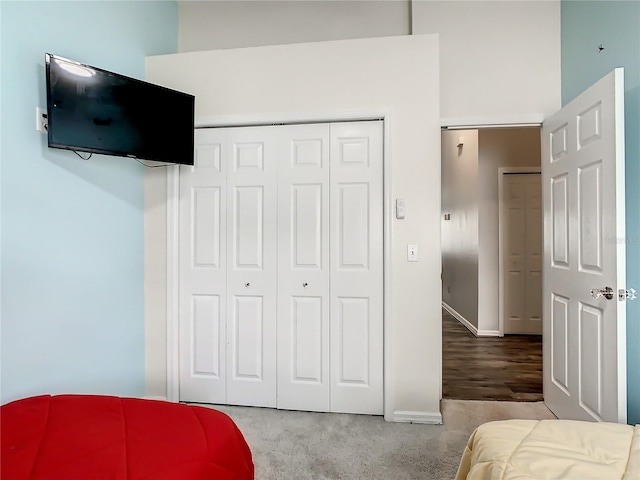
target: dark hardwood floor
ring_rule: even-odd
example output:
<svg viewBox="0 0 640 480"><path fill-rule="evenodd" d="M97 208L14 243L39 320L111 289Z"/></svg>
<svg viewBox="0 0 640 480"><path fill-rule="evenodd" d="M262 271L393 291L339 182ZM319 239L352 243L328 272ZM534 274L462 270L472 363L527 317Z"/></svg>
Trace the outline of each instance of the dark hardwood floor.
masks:
<svg viewBox="0 0 640 480"><path fill-rule="evenodd" d="M470 331L443 309L443 397L451 399L479 400L526 401L539 401L543 400L542 389L542 336L506 335L502 338L494 337L475 337Z"/></svg>

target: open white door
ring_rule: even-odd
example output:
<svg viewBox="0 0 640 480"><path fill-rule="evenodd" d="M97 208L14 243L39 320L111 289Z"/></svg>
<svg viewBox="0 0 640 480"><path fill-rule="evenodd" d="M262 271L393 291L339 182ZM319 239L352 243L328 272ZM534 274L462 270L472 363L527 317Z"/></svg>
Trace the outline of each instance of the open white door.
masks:
<svg viewBox="0 0 640 480"><path fill-rule="evenodd" d="M543 313L543 358L544 396L546 404L559 418L619 422L626 422L626 373L625 236L623 70L619 68L610 73L544 122L542 136L542 159L544 218Z"/></svg>

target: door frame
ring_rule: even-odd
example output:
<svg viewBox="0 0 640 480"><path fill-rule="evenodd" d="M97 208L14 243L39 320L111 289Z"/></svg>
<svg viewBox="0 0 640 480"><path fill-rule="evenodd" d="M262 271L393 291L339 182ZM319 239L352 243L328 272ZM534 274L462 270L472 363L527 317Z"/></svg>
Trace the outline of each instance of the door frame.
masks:
<svg viewBox="0 0 640 480"><path fill-rule="evenodd" d="M499 216L498 225L499 231L498 238L499 282L498 289L499 299L498 303L499 309L499 337L504 337L504 275L503 270L504 266L505 228L504 228L506 217L504 210L504 200L503 196L504 182L504 174L537 173L541 175L542 171L541 167L503 167L498 169L498 210Z"/></svg>
<svg viewBox="0 0 640 480"><path fill-rule="evenodd" d="M393 213L391 182L392 161L390 145L390 136L391 112L387 109L373 109L336 112L324 112L296 114L286 113L208 116L196 117L195 128L256 126L269 125L383 120L383 322L383 390L384 420L395 421L395 405L393 395L392 343L393 335L392 322L388 321L392 316L392 211ZM167 401L179 402L179 222L179 165L167 166L167 212L166 307L167 317L166 346L167 364L166 369L167 391Z"/></svg>

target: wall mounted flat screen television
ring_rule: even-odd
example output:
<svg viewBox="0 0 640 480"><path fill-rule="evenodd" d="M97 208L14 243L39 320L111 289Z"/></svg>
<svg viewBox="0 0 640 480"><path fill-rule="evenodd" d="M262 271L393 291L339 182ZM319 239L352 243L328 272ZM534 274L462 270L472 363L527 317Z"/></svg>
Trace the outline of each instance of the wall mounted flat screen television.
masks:
<svg viewBox="0 0 640 480"><path fill-rule="evenodd" d="M194 165L194 96L47 53L45 57L48 125L48 147L165 162Z"/></svg>

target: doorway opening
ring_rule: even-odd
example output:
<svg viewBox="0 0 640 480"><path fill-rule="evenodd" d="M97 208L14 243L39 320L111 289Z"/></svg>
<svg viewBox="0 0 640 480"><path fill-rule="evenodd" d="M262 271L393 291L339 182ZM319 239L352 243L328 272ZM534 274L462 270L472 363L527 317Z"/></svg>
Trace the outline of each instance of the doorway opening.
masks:
<svg viewBox="0 0 640 480"><path fill-rule="evenodd" d="M506 183L501 180L506 173L535 173L540 171L541 135L539 126L460 129L442 129L442 274L443 296L442 334L443 398L472 400L523 401L542 401L542 337L536 329L542 310L541 282L542 246L542 218L540 206L531 206L541 197L538 174L536 180L512 177Z"/></svg>

